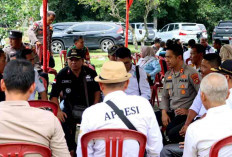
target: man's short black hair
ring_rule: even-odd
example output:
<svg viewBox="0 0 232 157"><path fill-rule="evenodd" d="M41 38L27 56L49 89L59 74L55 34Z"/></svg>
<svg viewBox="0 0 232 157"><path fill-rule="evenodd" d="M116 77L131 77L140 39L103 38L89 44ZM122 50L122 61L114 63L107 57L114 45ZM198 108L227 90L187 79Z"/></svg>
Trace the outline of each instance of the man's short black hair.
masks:
<svg viewBox="0 0 232 157"><path fill-rule="evenodd" d="M16 55L16 58L19 59L26 59L26 55L32 54L34 52L30 49L26 49L22 50L22 52L18 55Z"/></svg>
<svg viewBox="0 0 232 157"><path fill-rule="evenodd" d="M8 91L12 91L16 90L21 92L25 94L29 89L34 82L35 76L34 68L30 62L25 60L19 59L15 59L17 60L11 60L6 66L3 73L3 79L5 83L6 87L6 88Z"/></svg>
<svg viewBox="0 0 232 157"><path fill-rule="evenodd" d="M154 43L160 43L161 41L161 39L160 38L156 38L154 41Z"/></svg>
<svg viewBox="0 0 232 157"><path fill-rule="evenodd" d="M169 50L173 51L173 54L177 57L181 55L183 60L183 49L181 45L177 44L171 44L167 46L167 50Z"/></svg>
<svg viewBox="0 0 232 157"><path fill-rule="evenodd" d="M222 43L220 39L216 39L214 40L215 44L222 45Z"/></svg>
<svg viewBox="0 0 232 157"><path fill-rule="evenodd" d="M205 55L205 47L202 45L200 44L196 44L192 46L192 49L195 48L198 54L200 53L204 53L202 54Z"/></svg>
<svg viewBox="0 0 232 157"><path fill-rule="evenodd" d="M74 43L81 39L83 39L83 36L79 36L75 38L74 39Z"/></svg>
<svg viewBox="0 0 232 157"><path fill-rule="evenodd" d="M192 49L192 46L196 44L196 41L194 39L190 39L188 42L188 47L189 45Z"/></svg>
<svg viewBox="0 0 232 157"><path fill-rule="evenodd" d="M211 66L215 67L219 67L221 64L221 58L218 54L214 53L209 53L211 54L207 54L203 56L203 59L207 60Z"/></svg>
<svg viewBox="0 0 232 157"><path fill-rule="evenodd" d="M120 47L122 48L118 48L116 51L116 57L123 59L123 58L127 58L127 57L131 58L131 52L128 48L124 47Z"/></svg>

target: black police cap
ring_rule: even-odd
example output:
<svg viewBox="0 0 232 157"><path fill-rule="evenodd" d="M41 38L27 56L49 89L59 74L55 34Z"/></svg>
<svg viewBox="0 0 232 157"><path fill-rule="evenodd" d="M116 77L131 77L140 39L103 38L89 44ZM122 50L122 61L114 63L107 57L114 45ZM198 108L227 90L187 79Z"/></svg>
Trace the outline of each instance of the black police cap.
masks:
<svg viewBox="0 0 232 157"><path fill-rule="evenodd" d="M68 51L67 58L84 58L85 56L85 52L84 51L80 49L73 48Z"/></svg>
<svg viewBox="0 0 232 157"><path fill-rule="evenodd" d="M23 33L20 31L15 30L11 30L9 33L9 38L22 38Z"/></svg>

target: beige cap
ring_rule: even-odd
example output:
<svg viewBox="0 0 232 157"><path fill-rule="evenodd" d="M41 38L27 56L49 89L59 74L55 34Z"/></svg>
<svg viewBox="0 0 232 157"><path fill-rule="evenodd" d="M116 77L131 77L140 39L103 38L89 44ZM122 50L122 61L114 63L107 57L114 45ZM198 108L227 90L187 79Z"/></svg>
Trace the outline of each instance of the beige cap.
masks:
<svg viewBox="0 0 232 157"><path fill-rule="evenodd" d="M111 61L107 61L109 62L105 62L102 67L99 76L95 77L95 81L97 82L104 83L118 83L123 82L129 79L132 75L126 71L125 65L121 62Z"/></svg>

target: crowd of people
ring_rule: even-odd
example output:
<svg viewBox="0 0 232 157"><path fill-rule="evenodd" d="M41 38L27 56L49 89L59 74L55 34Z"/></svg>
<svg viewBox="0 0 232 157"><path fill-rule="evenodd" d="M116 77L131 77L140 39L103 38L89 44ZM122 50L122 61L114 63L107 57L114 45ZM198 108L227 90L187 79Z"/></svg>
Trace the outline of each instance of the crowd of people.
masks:
<svg viewBox="0 0 232 157"><path fill-rule="evenodd" d="M117 128L132 129L142 133L147 136L146 155L150 157L183 157L208 156L211 146L219 140L232 134L232 127L230 123L232 119L232 85L232 49L231 45L222 45L221 41L216 39L211 47L206 39L202 37L199 44L192 39L188 41L188 47L184 46L179 39L164 41L156 39L153 46L141 46L140 58L137 63L133 63L133 57L131 51L122 45L114 45L108 49L108 56L109 60L104 63L99 74L95 72L94 65L90 65L90 57L88 48L84 46L84 38L80 36L73 41L74 45L67 50L67 60L64 68L59 71L52 84L52 91L48 94L47 88L49 83L48 74L42 71L42 57L41 50L43 35L43 24L42 20L34 23L28 30L28 34L31 44L22 43L23 32L13 30L9 32L10 45L0 50L0 77L1 81L0 100L0 143L24 142L41 144L50 148L53 156L59 156L63 157L70 156L82 156L80 138L85 134L95 130L107 128ZM159 62L162 57L169 68L163 77L162 99L157 111L151 104L151 87L157 83L156 77L163 69ZM58 110L57 117L49 111L30 107L28 101L37 99L50 101L56 103ZM102 157L105 153L105 145L103 141L97 140L89 142L88 149L89 156ZM52 69L55 65L51 49L51 41L52 29L51 25L55 18L55 12L48 11L47 17L48 47L50 54L49 65ZM139 146L137 142L129 140L124 142L123 157L131 157L138 156ZM220 152L221 156L232 156L231 147L227 147ZM126 119L130 122L130 126L121 119L115 107L120 109ZM76 136L77 123L80 124L79 136Z"/></svg>

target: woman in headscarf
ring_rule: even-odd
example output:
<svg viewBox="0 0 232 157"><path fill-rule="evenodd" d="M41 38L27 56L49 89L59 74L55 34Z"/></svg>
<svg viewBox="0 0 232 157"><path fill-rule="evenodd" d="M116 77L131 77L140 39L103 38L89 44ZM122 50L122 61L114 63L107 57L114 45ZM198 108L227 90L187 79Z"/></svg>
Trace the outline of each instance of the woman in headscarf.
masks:
<svg viewBox="0 0 232 157"><path fill-rule="evenodd" d="M160 72L161 71L161 67L159 63L159 61L156 57L155 59L155 52L153 48L152 47L144 46L142 47L141 48L141 57L138 62L137 65L138 65L142 68L143 68L146 73L147 73L148 79L150 86L152 86L154 82L156 74Z"/></svg>

